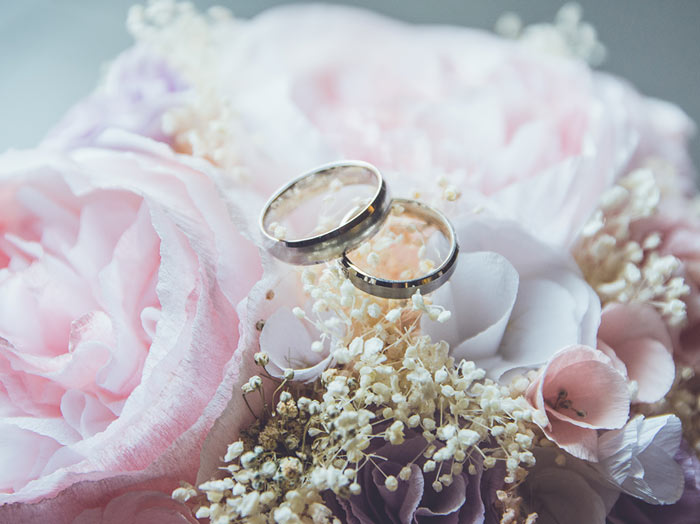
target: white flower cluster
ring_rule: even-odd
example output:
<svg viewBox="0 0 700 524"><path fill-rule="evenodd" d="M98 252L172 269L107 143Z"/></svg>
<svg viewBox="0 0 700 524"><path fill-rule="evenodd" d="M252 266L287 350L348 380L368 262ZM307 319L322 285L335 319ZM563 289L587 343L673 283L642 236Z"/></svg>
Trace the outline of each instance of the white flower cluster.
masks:
<svg viewBox="0 0 700 524"><path fill-rule="evenodd" d="M200 485L207 498L196 513L217 523L242 521L256 523L287 522L334 522L331 511L323 505L321 493L329 489L341 498L361 493L358 475L363 467L382 469L382 458L371 451L378 441L400 446L408 438L422 437L426 443L419 457L406 456L406 465L397 476L384 474L386 488L394 492L411 477L410 465L421 459L423 472L437 493L465 470L474 475L478 464L489 470L500 461L506 463L506 481L513 489L526 477L526 468L534 464L532 450L536 436L532 409L521 395L529 382L525 379L507 388L485 378L485 372L466 360L455 363L445 342L435 343L418 331L420 315L427 314L448 320L447 312L418 294L413 299L399 302L367 296L348 283L338 267L330 264L317 273L308 269L303 272L304 289L316 300L311 310L320 314L314 322L326 337L341 324L348 329L332 352L337 365L326 370L315 384L305 385L285 380L280 388L286 387L270 417L260 421L249 437L231 445L225 459L230 477ZM521 511L515 506L503 510L512 516ZM258 383L242 386L249 392L257 389ZM503 500L512 503L521 499L503 495ZM294 310L300 318L308 318L302 309ZM264 355L258 354L255 361L265 364ZM287 445L291 432L295 445Z"/></svg>
<svg viewBox="0 0 700 524"><path fill-rule="evenodd" d="M603 195L598 209L582 230L581 238L574 250L574 255L586 279L599 295L603 305L613 302L624 303L642 303L654 306L671 326L681 325L686 320L686 307L682 297L689 293L689 288L678 274L681 262L673 255L663 255L657 252L663 237L656 231L639 240L632 239L634 222L652 216L656 211L662 193L651 170L639 169L627 175Z"/></svg>
<svg viewBox="0 0 700 524"><path fill-rule="evenodd" d="M213 70L218 58L213 48L214 36L219 26L232 20L232 14L228 9L218 6L212 7L203 15L192 2L182 2L174 0L149 0L146 6L137 4L131 7L128 13L127 28L137 42L148 47L163 56L167 56L170 64L191 83L195 85L208 85L211 81L204 72Z"/></svg>
<svg viewBox="0 0 700 524"><path fill-rule="evenodd" d="M512 12L506 13L499 18L496 25L496 32L508 38L519 39L527 45L542 51L558 55L578 58L593 66L598 66L605 60L607 52L605 47L599 40L596 30L591 24L582 21L582 9L579 4L571 2L563 5L557 13L553 24L535 24L525 27L519 16Z"/></svg>

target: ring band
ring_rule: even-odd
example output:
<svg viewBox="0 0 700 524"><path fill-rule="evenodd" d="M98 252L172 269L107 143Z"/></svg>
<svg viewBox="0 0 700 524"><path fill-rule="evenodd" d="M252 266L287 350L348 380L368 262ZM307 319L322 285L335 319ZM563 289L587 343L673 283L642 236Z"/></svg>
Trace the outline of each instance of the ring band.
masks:
<svg viewBox="0 0 700 524"><path fill-rule="evenodd" d="M263 246L275 257L286 262L299 265L306 265L320 263L339 257L346 250L352 249L377 232L391 208L391 201L387 187L379 171L369 163L358 161L341 161L323 165L298 177L283 187L272 196L263 209L260 218L260 226L263 236ZM335 180L345 185L375 185L374 194L366 205L357 208L343 219L338 226L319 235L287 240L275 230L277 220L290 213L301 203L328 191Z"/></svg>
<svg viewBox="0 0 700 524"><path fill-rule="evenodd" d="M394 199L392 204L398 204L413 215L426 221L429 225L433 225L443 234L450 244L450 252L438 267L422 277L409 280L389 280L366 274L350 261L347 255L347 250L342 254L341 265L347 278L359 289L369 294L383 298L396 299L408 299L419 290L423 295L432 292L448 281L455 268L459 250L456 233L451 223L442 213L431 207L413 200L403 199Z"/></svg>

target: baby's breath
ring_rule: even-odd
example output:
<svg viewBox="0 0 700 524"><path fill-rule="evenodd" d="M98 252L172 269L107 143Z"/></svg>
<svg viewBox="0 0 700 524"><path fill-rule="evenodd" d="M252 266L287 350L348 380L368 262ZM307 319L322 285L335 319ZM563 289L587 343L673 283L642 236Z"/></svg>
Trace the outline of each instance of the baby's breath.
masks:
<svg viewBox="0 0 700 524"><path fill-rule="evenodd" d="M225 169L233 179L240 180L246 177L236 150L235 114L229 99L221 94L215 83L220 56L216 46L216 35L230 27L232 15L228 9L221 7L213 7L202 13L190 2L178 2L174 0L149 0L146 5L135 5L128 11L127 28L137 42L164 58L191 86L189 98L180 105L169 110L163 115L162 126L164 133L172 137L176 149L180 152L203 158Z"/></svg>
<svg viewBox="0 0 700 524"><path fill-rule="evenodd" d="M653 216L656 212L661 196L661 191L652 172L646 169L640 169L629 174L603 195L598 209L584 227L580 241L574 249L574 255L586 279L598 294L603 305L614 302L647 304L654 307L672 327L680 325L686 320L686 308L683 297L689 293L689 288L678 273L681 263L675 256L661 254L658 249L662 241L661 233L651 232L641 239L632 238L632 226L636 221Z"/></svg>
<svg viewBox="0 0 700 524"><path fill-rule="evenodd" d="M466 359L455 363L445 342L435 342L420 332L419 321L421 314L449 322L449 312L418 292L409 300L400 301L377 298L362 293L349 283L338 266L331 264L319 270L307 269L300 274L305 291L313 300L310 314L298 308L298 317L317 326L322 338L334 338L338 343L330 350L337 364L323 372L318 382L307 386L288 379L278 388L270 414L263 415L228 448L225 481L210 481L198 487L206 496L196 513L215 522L338 522L323 502L322 493L329 490L342 499L362 492L359 475L362 468L377 468L384 476L384 487L393 492L410 479L410 466L420 459L426 481L438 493L464 471L475 473L478 464L489 470L500 462L504 464L507 487L501 503L510 523L520 518L519 499L513 493L526 474L526 468L534 464L533 444L539 437L532 422L532 409L521 394L528 383L514 382L512 387L505 387L485 378L485 371ZM422 436L427 444L418 457L406 457L406 465L396 477L382 472L382 459L370 452L373 441L401 445L409 434ZM259 378L253 377L243 387L249 392L259 389ZM269 361L265 353L257 353L254 358L260 366ZM181 500L192 491L178 491Z"/></svg>
<svg viewBox="0 0 700 524"><path fill-rule="evenodd" d="M574 2L570 2L563 5L557 13L553 23L541 23L524 26L523 22L517 14L510 12L504 13L498 20L496 26L496 32L507 38L518 39L525 44L538 50L556 55L578 58L593 66L598 66L605 60L607 52L605 47L600 41L594 27L589 23L583 21L583 11L580 5Z"/></svg>

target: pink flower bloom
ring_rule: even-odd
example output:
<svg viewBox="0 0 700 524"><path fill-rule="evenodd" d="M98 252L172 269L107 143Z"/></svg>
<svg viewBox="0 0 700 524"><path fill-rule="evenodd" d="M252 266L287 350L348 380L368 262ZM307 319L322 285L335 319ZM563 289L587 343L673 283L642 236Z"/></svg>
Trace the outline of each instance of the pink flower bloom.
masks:
<svg viewBox="0 0 700 524"><path fill-rule="evenodd" d="M169 490L177 486L177 479L194 481L203 439L230 398L232 383L240 371L234 353L238 343L238 317L235 308L261 273L257 250L240 234L214 181L219 175L205 163L174 155L167 146L130 135L113 133L102 138L102 146L59 155L35 150L0 156L0 412L2 468L0 482L0 520L24 521L21 515L32 515L37 506L10 504L59 497L39 503L56 523L69 522L85 508L102 506L114 495L133 489Z"/></svg>
<svg viewBox="0 0 700 524"><path fill-rule="evenodd" d="M441 177L464 193L474 192L491 197L508 217L516 219L548 241L567 245L595 207L599 197L635 158L672 150L680 165L688 159L685 148L692 127L686 115L671 106L643 99L624 83L591 70L582 63L535 52L525 46L484 33L463 28L408 25L362 10L317 5L285 7L268 11L251 20L217 24L217 62L200 74L217 81L216 92L230 102L236 155L244 169L267 174L252 181L266 195L296 173L338 158L361 158L379 166L398 196L408 196L417 189L426 201L438 196L444 189L435 183ZM465 206L446 204L447 211L455 215L470 210Z"/></svg>
<svg viewBox="0 0 700 524"><path fill-rule="evenodd" d="M603 309L601 324L598 334L600 349L615 361L619 359L622 364L622 370L630 380L635 382L637 391L634 401L649 403L658 401L667 393L673 383L675 375L675 366L672 354L672 341L663 319L651 306L612 304Z"/></svg>
<svg viewBox="0 0 700 524"><path fill-rule="evenodd" d="M597 429L614 429L622 427L628 419L630 401L625 377L613 367L610 359L600 351L589 347L578 345L565 348L556 353L540 372L538 378L531 384L526 393L527 399L538 411L535 421L552 441L576 457L591 461L597 461Z"/></svg>

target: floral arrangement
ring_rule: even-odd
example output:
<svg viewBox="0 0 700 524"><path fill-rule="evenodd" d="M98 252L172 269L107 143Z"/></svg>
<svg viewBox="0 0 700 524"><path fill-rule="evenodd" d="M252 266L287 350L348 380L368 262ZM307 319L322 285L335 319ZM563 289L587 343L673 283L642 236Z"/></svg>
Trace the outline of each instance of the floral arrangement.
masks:
<svg viewBox="0 0 700 524"><path fill-rule="evenodd" d="M316 5L277 8L244 22L220 7L201 14L190 4L163 0L132 8L127 22L137 44L113 61L97 91L74 107L36 149L0 155L0 394L3 465L0 481L0 521L72 523L163 522L365 524L380 522L521 523L696 523L700 509L700 382L700 219L687 143L694 126L677 107L641 96L623 81L590 69L606 52L576 6L564 6L554 24L523 27L513 14L498 22L502 37L462 28L410 26L354 9ZM453 222L461 249L455 273L438 291L404 300L377 298L352 286L336 261L303 268L277 262L261 246L256 219L274 189L312 166L344 158L360 158L377 166L396 193L439 208ZM383 229L358 249L377 270L420 273L434 265L417 239L399 226ZM418 253L396 262L397 245Z"/></svg>

